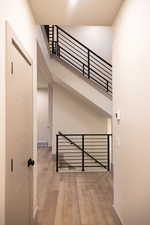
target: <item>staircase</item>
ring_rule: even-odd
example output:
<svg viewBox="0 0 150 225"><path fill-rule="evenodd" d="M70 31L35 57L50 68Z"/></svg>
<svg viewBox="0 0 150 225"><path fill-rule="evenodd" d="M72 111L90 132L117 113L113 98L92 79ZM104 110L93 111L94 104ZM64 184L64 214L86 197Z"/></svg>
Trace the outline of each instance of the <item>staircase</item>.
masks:
<svg viewBox="0 0 150 225"><path fill-rule="evenodd" d="M107 94L111 96L112 94L112 65L106 61L106 60L99 56L78 40L63 29L56 25L52 25L54 26L49 26L49 31L47 26L46 28L49 42L50 53L56 56L70 65L80 72L83 76L87 78L95 84L104 90Z"/></svg>
<svg viewBox="0 0 150 225"><path fill-rule="evenodd" d="M101 109L106 114L110 117L112 114L112 103L111 99L112 95L112 65L105 60L63 29L55 24L51 26L45 26L49 43L49 48L51 56L51 71L54 81L70 89L86 99ZM64 134L60 131L56 136L56 171L66 172L70 171L76 172L81 171L110 171L111 134Z"/></svg>

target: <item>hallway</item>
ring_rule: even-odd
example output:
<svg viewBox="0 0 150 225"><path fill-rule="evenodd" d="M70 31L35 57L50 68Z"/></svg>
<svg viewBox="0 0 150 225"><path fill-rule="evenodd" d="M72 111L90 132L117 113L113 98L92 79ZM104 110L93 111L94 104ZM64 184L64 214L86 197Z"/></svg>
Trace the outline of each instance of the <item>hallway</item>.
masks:
<svg viewBox="0 0 150 225"><path fill-rule="evenodd" d="M38 150L38 174L39 212L38 219L39 225L118 225L115 220L112 209L112 178L110 174L101 172L97 173L61 173L55 174L55 163L52 159L51 153L46 148Z"/></svg>

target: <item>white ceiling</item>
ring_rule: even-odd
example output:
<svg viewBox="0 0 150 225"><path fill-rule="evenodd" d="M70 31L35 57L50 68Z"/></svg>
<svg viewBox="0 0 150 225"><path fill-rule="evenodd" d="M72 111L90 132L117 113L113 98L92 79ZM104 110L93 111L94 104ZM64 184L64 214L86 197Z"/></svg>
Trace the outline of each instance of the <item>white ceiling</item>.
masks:
<svg viewBox="0 0 150 225"><path fill-rule="evenodd" d="M112 24L117 13L123 0L28 0L30 3L35 18L37 23L40 24L48 24L69 25L112 25Z"/></svg>

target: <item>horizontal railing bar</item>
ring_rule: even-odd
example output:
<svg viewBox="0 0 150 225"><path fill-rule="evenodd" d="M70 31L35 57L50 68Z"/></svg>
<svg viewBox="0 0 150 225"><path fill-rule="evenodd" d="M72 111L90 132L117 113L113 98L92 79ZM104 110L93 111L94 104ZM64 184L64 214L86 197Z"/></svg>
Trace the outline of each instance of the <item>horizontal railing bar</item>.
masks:
<svg viewBox="0 0 150 225"><path fill-rule="evenodd" d="M60 55L60 57L61 57L70 64L78 70L82 71L82 65L78 64L78 62L77 62L73 59L69 60L68 55L64 54L66 52L62 52Z"/></svg>
<svg viewBox="0 0 150 225"><path fill-rule="evenodd" d="M70 52L73 52L75 55L78 55L79 58L82 58L85 62L88 63L88 58L83 55L81 56L79 55L80 51L77 51L76 49L73 50L66 46L65 44L63 44L62 42L59 42L59 46L63 46L68 49ZM76 53L75 51L77 51ZM77 52L79 52L77 53ZM84 57L85 57L85 58Z"/></svg>
<svg viewBox="0 0 150 225"><path fill-rule="evenodd" d="M67 133L63 134L63 135L68 136L83 136L81 135L88 136L112 136L112 134L98 134L96 133L94 134L95 133L91 134L84 133L86 134L82 133L84 134L80 133L82 134L65 134ZM58 134L58 136L63 136L59 134Z"/></svg>
<svg viewBox="0 0 150 225"><path fill-rule="evenodd" d="M95 165L97 163L93 162L89 162L85 161L85 167L86 165L90 165L94 164ZM104 163L101 159L101 163L102 162L104 166L107 166L106 160ZM71 162L70 163L71 165ZM73 163L74 163L74 162L73 161Z"/></svg>
<svg viewBox="0 0 150 225"><path fill-rule="evenodd" d="M102 144L103 145L107 145L106 140L101 140L103 141L95 141L93 142L89 141L85 141L86 146L87 145L90 144L96 146L100 146ZM61 142L59 139L59 144L61 145L65 145L63 146L67 145L66 146L70 145L66 142ZM79 141L74 140L76 139L72 139L72 141L76 141L76 143L81 144L83 144Z"/></svg>
<svg viewBox="0 0 150 225"><path fill-rule="evenodd" d="M104 87L104 88L107 89L107 80L104 81L104 80L101 79L100 77L96 77L97 76L91 73L90 73L90 79L92 79ZM106 81L106 82L105 82Z"/></svg>
<svg viewBox="0 0 150 225"><path fill-rule="evenodd" d="M90 73L90 79L93 80L101 86L106 90L107 89L107 85L105 86L93 77L92 77Z"/></svg>
<svg viewBox="0 0 150 225"><path fill-rule="evenodd" d="M82 162L68 162L60 161L59 159L60 164L69 164L71 167L71 163L72 165L76 164L80 164Z"/></svg>
<svg viewBox="0 0 150 225"><path fill-rule="evenodd" d="M86 164L85 168L91 168L89 167L93 168L97 168L98 167L103 168L103 166L99 165L94 166L93 164L93 166L87 165ZM70 165L69 167L69 165L67 166L58 167L61 169L62 167L62 169L65 168L74 167ZM79 168L83 166L77 165L76 168Z"/></svg>
<svg viewBox="0 0 150 225"><path fill-rule="evenodd" d="M69 154L80 154L81 156L81 153L77 152L62 152L60 153Z"/></svg>
<svg viewBox="0 0 150 225"><path fill-rule="evenodd" d="M68 62L74 67L80 71L81 71L83 70L78 67L68 59L64 56L61 54L60 53L60 57L61 57L66 61Z"/></svg>
<svg viewBox="0 0 150 225"><path fill-rule="evenodd" d="M96 73L97 74L90 73L90 79L92 76L93 79L101 84L105 85L107 89L108 82L106 78L102 78L101 76ZM91 69L90 70L91 72ZM94 71L94 73L95 73L95 72Z"/></svg>
<svg viewBox="0 0 150 225"><path fill-rule="evenodd" d="M90 142L90 141L95 142L99 142L106 141L107 140L107 136L105 137L100 136L97 138L90 137L92 138L90 138L85 136L85 141ZM76 137L72 137L73 139L79 142L81 142L81 138ZM65 140L61 139L60 140L60 141L65 142Z"/></svg>
<svg viewBox="0 0 150 225"><path fill-rule="evenodd" d="M90 168L90 167L93 168L94 167L94 168L100 167L100 168L104 168L101 166L100 165L97 165L97 166L85 166L85 169L87 167L87 168ZM58 167L59 169L65 169L65 168L68 168L69 166L67 166L65 167L64 165L63 167ZM76 168L81 168L82 166L76 166ZM70 167L72 167L70 166Z"/></svg>
<svg viewBox="0 0 150 225"><path fill-rule="evenodd" d="M79 136L72 136L72 139L79 141L83 140L81 139L81 135ZM61 136L59 136L60 138L60 140L64 140L65 139Z"/></svg>
<svg viewBox="0 0 150 225"><path fill-rule="evenodd" d="M97 166L88 166L88 165L85 165L85 169L87 166L88 168L93 168L93 167L96 168L96 167L102 167L103 166L97 165ZM106 167L105 169L107 169ZM107 167L107 166L106 166Z"/></svg>
<svg viewBox="0 0 150 225"><path fill-rule="evenodd" d="M96 140L92 141L93 140L88 140L86 139L85 143L87 144L91 143L89 144L94 144L98 146L100 144L107 144L107 140L105 139L100 140ZM59 143L62 144L68 144L68 143L64 141L63 143L62 139L59 139ZM76 143L82 144L82 142L75 139L72 139L72 141L76 141Z"/></svg>
<svg viewBox="0 0 150 225"><path fill-rule="evenodd" d="M66 150L70 149L71 150L72 149L73 151L73 148L67 148L71 146L67 145L59 145L59 149L62 150L64 147Z"/></svg>
<svg viewBox="0 0 150 225"><path fill-rule="evenodd" d="M107 91L107 94L111 91L107 90L107 86L105 86L94 78L95 77L90 76L90 79L101 86L101 88L102 86L104 90Z"/></svg>
<svg viewBox="0 0 150 225"><path fill-rule="evenodd" d="M83 146L87 147L85 146L93 147L95 146L98 147L108 146L105 144L94 145L92 144L86 144Z"/></svg>
<svg viewBox="0 0 150 225"><path fill-rule="evenodd" d="M109 75L103 72L94 66L95 65L90 64L90 68L92 68L92 67L97 70L97 71L101 73L105 76L111 81L112 81L112 76ZM99 67L100 69L102 68L100 67Z"/></svg>
<svg viewBox="0 0 150 225"><path fill-rule="evenodd" d="M82 63L83 64L88 63L87 59L85 59L77 53L72 50L71 52L80 57L83 61L83 62L80 60ZM63 48L60 44L59 47ZM68 49L70 50L69 47ZM67 53L67 50L66 51ZM69 55L70 55L70 54L69 53ZM79 59L78 58L78 60L79 60Z"/></svg>
<svg viewBox="0 0 150 225"><path fill-rule="evenodd" d="M107 69L112 72L112 65L110 68L108 67L100 61L97 59L92 55L90 55L90 58L93 58L95 60L100 64L102 65ZM90 59L90 60L91 60L92 59Z"/></svg>
<svg viewBox="0 0 150 225"><path fill-rule="evenodd" d="M96 146L100 147L107 146L107 142L106 144L103 140L103 142L99 142L99 144L94 143L96 144L94 144L90 142L89 143L85 142L85 146L89 146L93 147L95 146L98 147ZM65 147L70 146L68 143L64 142L63 143L59 142L59 143L61 147ZM83 143L79 142L76 141L76 143L78 143L80 145ZM71 140L74 141L76 140ZM66 144L65 145L65 143L66 143ZM89 145L89 144L90 144L91 145Z"/></svg>
<svg viewBox="0 0 150 225"><path fill-rule="evenodd" d="M107 140L102 140L104 141L85 141L85 144L93 144L95 146L100 146L100 144L107 144ZM65 144L67 142L61 142L59 141L60 146L61 144ZM81 144L82 144L81 141L76 141L76 143Z"/></svg>
<svg viewBox="0 0 150 225"><path fill-rule="evenodd" d="M75 163L82 163L82 157L79 159L65 159L68 161L64 161L60 159L59 160L60 163L64 163L71 164L72 162ZM91 160L93 159L89 160L86 160L85 158L84 162L87 163L94 163L94 164L96 163ZM107 160L109 159L100 159L103 164L104 162L104 165L107 164Z"/></svg>
<svg viewBox="0 0 150 225"><path fill-rule="evenodd" d="M68 151L62 152L62 151L60 152L66 154L64 155L68 154L82 154L79 152L72 152ZM90 152L88 153L97 154L101 154L99 155L103 154L107 154L107 152ZM59 148L59 150L60 150L60 149ZM69 156L70 155L68 155L68 156Z"/></svg>
<svg viewBox="0 0 150 225"><path fill-rule="evenodd" d="M103 146L107 146L107 142L106 141L102 141L102 142L97 143L99 142L92 142L94 143L90 142L85 142L85 146L97 146L98 147ZM60 146L69 146L69 144L65 142L59 142ZM80 144L80 145L83 143L79 142L76 141L76 143Z"/></svg>
<svg viewBox="0 0 150 225"><path fill-rule="evenodd" d="M87 151L90 154L90 153L94 155L100 156L103 155L105 157L105 155L107 154L107 151L99 153L98 152L96 153L97 152ZM68 151L68 152L67 151L65 152L60 151L61 154L64 154L61 157L65 157L65 156L68 156L69 157L72 152L73 154L77 154L77 153L75 153L75 151L71 152L71 151ZM80 154L77 155L78 158L80 156ZM79 153L79 152L78 152ZM88 156L87 157L88 157Z"/></svg>
<svg viewBox="0 0 150 225"><path fill-rule="evenodd" d="M102 64L98 63L100 64L98 64L92 60L90 58L90 64L91 68L93 66L93 67L97 66L97 67L105 72L108 76L112 78L112 74L110 73L111 71L110 72L106 70L106 66L104 69L102 66ZM95 65L93 65L93 64L94 64Z"/></svg>
<svg viewBox="0 0 150 225"><path fill-rule="evenodd" d="M99 155L103 154L107 154L106 150L105 152L93 152L93 151L90 153L95 154L101 154Z"/></svg>
<svg viewBox="0 0 150 225"><path fill-rule="evenodd" d="M76 44L76 43L72 41L69 39L67 39L69 38L65 36L61 33L58 34L61 35L63 38L64 36L64 39L59 36L59 38L61 38L63 40L68 40L66 41L70 42L78 48L80 48L80 50L81 50L85 53L87 54L88 53L87 49L85 52L85 49L81 48L81 46ZM73 47L73 46L72 45L72 47Z"/></svg>
<svg viewBox="0 0 150 225"><path fill-rule="evenodd" d="M99 156L104 155L105 157L105 154L109 153L106 151L99 151L99 153L96 149L96 151L88 151L88 153L91 153L95 155L101 155ZM63 151L65 152L60 151L62 155L60 156L63 157L68 156L69 157L71 153L75 153L76 155L76 152L74 151ZM78 154L77 157L81 155L79 154ZM79 151L78 153L80 153Z"/></svg>
<svg viewBox="0 0 150 225"><path fill-rule="evenodd" d="M61 49L66 52L72 57L82 64L83 66L84 63L76 57L69 52L61 46L60 47Z"/></svg>
<svg viewBox="0 0 150 225"><path fill-rule="evenodd" d="M65 59L69 59L68 60L71 64L73 60L75 67L78 67L79 65L80 69L82 69L83 63L83 62L76 59L73 55L69 55L65 50L64 52L64 48L63 50L61 46L60 50L61 48L61 55L65 57L67 58Z"/></svg>
<svg viewBox="0 0 150 225"><path fill-rule="evenodd" d="M93 152L95 151L94 150L96 151L94 152L100 151L98 152L100 153L96 153L98 154L106 153L108 152L104 150L106 149L101 149L101 152L100 149L96 148L92 150L90 152L89 150L91 149L84 149L90 153L94 154L97 154ZM62 150L59 148L60 151L62 151L60 152L65 154L70 152L72 152L70 153L76 152L70 149ZM75 149L74 148L74 150L75 150ZM78 151L78 153L79 153L79 152Z"/></svg>
<svg viewBox="0 0 150 225"><path fill-rule="evenodd" d="M98 58L111 67L113 66L101 57L91 50L86 46L79 41L75 38L60 27L57 25L55 26L58 27L59 31L60 30L68 36L74 40L89 51L93 54Z"/></svg>
<svg viewBox="0 0 150 225"><path fill-rule="evenodd" d="M64 153L63 155L60 155L60 158L65 160L66 159L73 159L71 158L79 159L81 155L75 155L77 156L69 155ZM91 153L95 156L101 158L106 159L107 157L106 153L108 152L104 153L106 154L100 154L96 153L88 152ZM85 153L85 159L86 159L93 160L91 159L90 159Z"/></svg>
<svg viewBox="0 0 150 225"><path fill-rule="evenodd" d="M65 166L69 168L70 166L70 168L73 167L79 167L83 164L81 163L73 163L69 165L66 163L67 164L63 163L59 165L62 167L60 168L64 168ZM85 168L88 167L102 167L102 166L88 163L86 165L85 163ZM104 169L107 169L107 165L105 165L106 168Z"/></svg>
<svg viewBox="0 0 150 225"><path fill-rule="evenodd" d="M92 138L87 138L85 135L85 142L89 143L90 142L103 142L107 141L107 137L102 138L100 137L96 139Z"/></svg>
<svg viewBox="0 0 150 225"><path fill-rule="evenodd" d="M60 166L57 168L62 169L68 168L73 166L68 166L70 165L66 166ZM76 168L81 168L83 166L76 166Z"/></svg>
<svg viewBox="0 0 150 225"><path fill-rule="evenodd" d="M72 154L71 156L67 155L62 155L64 156L59 156L60 159L68 160L73 158L74 159L74 156ZM76 159L81 159L80 154L78 157L80 158L75 158Z"/></svg>
<svg viewBox="0 0 150 225"><path fill-rule="evenodd" d="M105 135L101 135L103 136L99 135L95 136L97 137L90 136L92 137L86 136L86 135L85 133L85 137L86 139L84 140L92 140L90 139L95 140L100 140L98 139L102 140L107 138L107 136Z"/></svg>
<svg viewBox="0 0 150 225"><path fill-rule="evenodd" d="M90 70L91 71L95 73L104 80L106 81L106 85L108 81L109 84L110 83L107 79L103 77L93 69L91 67Z"/></svg>
<svg viewBox="0 0 150 225"><path fill-rule="evenodd" d="M110 88L112 87L108 85L110 84L104 81L99 77L98 77L92 73L90 75L90 79L92 79L97 83L101 85L102 85L106 90L108 86Z"/></svg>
<svg viewBox="0 0 150 225"><path fill-rule="evenodd" d="M71 163L72 161L79 161L82 162L82 159L80 158L79 159L75 159L73 158L73 159L69 159L68 157L66 160L65 159L64 160L59 157L59 161L60 163L65 161L66 163ZM86 162L96 163L92 161L92 159L85 159L84 161ZM103 158L100 158L101 161L107 161L107 158L104 159ZM66 161L67 160L67 161Z"/></svg>
<svg viewBox="0 0 150 225"><path fill-rule="evenodd" d="M81 54L84 55L85 57L87 57L87 54L88 52L85 51L78 46L77 45L70 41L71 43L74 44L77 48L73 47L71 44L67 42L65 39L63 39L59 36L59 39L60 39L59 42L60 43L60 40L63 41L64 43L62 43L63 44L65 43L66 44L69 45L71 48L75 49L76 51L79 51ZM78 50L77 48L80 48L80 50ZM80 52L83 51L83 52ZM82 50L80 51L80 50ZM85 52L83 53L83 52ZM67 38L66 38L67 39ZM85 54L84 54L85 53Z"/></svg>
<svg viewBox="0 0 150 225"><path fill-rule="evenodd" d="M63 155L60 155L60 157L61 159L70 159L71 158L79 159L80 158L80 155L74 156L73 155L69 155L64 153ZM103 157L104 159L107 158L107 155L105 155L107 152L105 154L101 154L100 155L97 153L97 154L95 154L93 153L94 155L96 155L97 157L101 157L102 158ZM85 155L85 159L88 159L88 156L87 155ZM91 152L92 153L92 152ZM91 160L91 159L90 160Z"/></svg>
<svg viewBox="0 0 150 225"><path fill-rule="evenodd" d="M67 57L69 56L67 56L64 54L65 55L61 54L60 53L60 57L66 62L70 64L68 65L72 65L74 68L82 73L82 66L72 59L73 60L69 60Z"/></svg>

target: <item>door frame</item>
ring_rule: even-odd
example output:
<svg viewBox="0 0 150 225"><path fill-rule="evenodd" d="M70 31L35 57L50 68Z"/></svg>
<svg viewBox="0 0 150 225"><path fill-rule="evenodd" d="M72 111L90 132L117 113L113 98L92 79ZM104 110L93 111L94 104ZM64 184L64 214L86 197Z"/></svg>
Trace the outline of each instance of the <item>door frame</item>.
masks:
<svg viewBox="0 0 150 225"><path fill-rule="evenodd" d="M11 56L9 53L9 48L10 50L12 43L27 62L31 67L32 75L32 119L33 123L32 130L32 155L34 158L34 153L33 149L34 145L34 101L33 103L34 99L33 93L34 89L33 84L33 61L32 59L27 52L22 44L19 40L16 34L12 28L8 21L6 21L5 24L5 39L6 43L5 48L5 112L7 112L7 101L6 97L7 83L7 76L11 74L13 69L12 61ZM31 223L31 225L33 225L33 214L34 210L33 205L34 187L34 170L33 173L33 182L32 186L33 188L32 192L31 205L31 209L32 209L30 213ZM6 177L7 169L6 171L7 161L7 139L5 139L6 153L5 154L5 202L6 200ZM5 135L7 134L7 126L6 126ZM5 219L6 217L6 207L5 209ZM5 124L6 124L6 120L5 119Z"/></svg>

